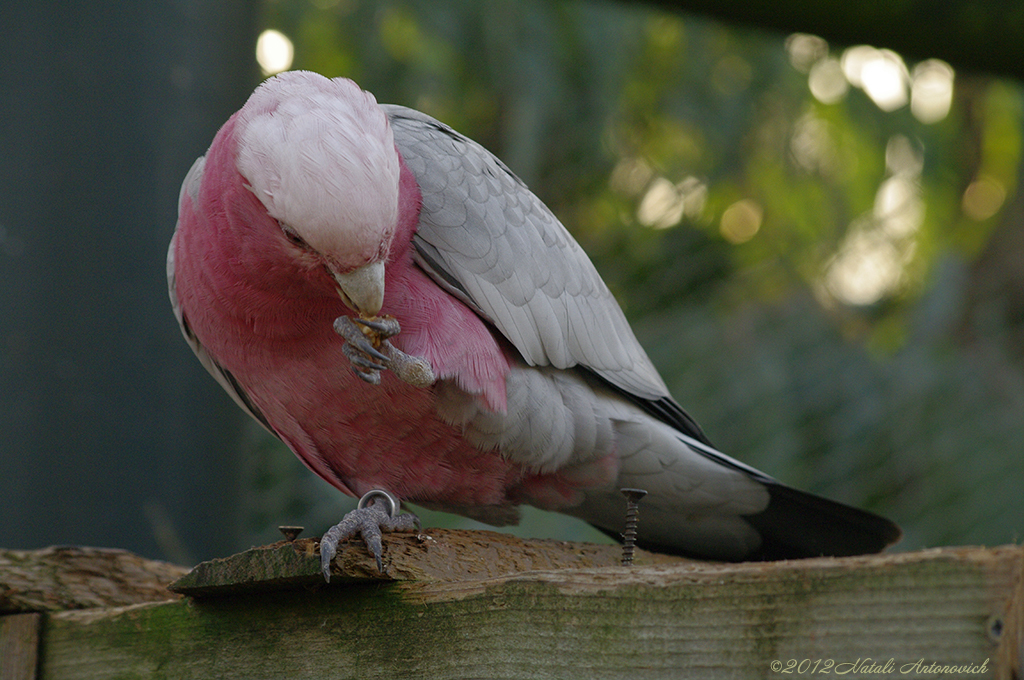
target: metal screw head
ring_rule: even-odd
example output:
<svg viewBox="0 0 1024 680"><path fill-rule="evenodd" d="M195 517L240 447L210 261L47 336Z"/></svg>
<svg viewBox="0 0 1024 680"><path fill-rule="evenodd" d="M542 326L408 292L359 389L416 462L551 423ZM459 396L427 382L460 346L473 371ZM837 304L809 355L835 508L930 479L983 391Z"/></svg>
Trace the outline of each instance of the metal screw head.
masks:
<svg viewBox="0 0 1024 680"><path fill-rule="evenodd" d="M301 534L305 527L297 526L278 526L279 530L289 542L293 542Z"/></svg>
<svg viewBox="0 0 1024 680"><path fill-rule="evenodd" d="M622 488L620 490L627 499L627 501L638 502L648 494L647 490L632 488Z"/></svg>

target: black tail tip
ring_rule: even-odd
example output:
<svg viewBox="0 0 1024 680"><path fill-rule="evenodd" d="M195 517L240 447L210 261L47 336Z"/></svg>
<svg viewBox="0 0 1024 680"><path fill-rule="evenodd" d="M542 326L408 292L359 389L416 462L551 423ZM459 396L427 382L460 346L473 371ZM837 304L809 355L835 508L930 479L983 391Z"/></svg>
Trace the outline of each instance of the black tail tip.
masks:
<svg viewBox="0 0 1024 680"><path fill-rule="evenodd" d="M762 544L757 553L747 559L773 560L828 556L839 557L879 553L900 540L903 532L898 525L882 516L776 483L769 485L770 503L764 512L746 518L762 536Z"/></svg>

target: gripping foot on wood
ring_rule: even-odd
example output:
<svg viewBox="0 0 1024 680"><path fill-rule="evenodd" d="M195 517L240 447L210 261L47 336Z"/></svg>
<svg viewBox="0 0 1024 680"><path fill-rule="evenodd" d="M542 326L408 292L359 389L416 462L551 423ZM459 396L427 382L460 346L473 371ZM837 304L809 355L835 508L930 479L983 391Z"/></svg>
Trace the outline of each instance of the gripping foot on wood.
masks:
<svg viewBox="0 0 1024 680"><path fill-rule="evenodd" d="M331 563L337 552L337 547L340 542L357 534L361 535L368 549L375 559L377 568L381 574L385 573L382 558L382 531L411 531L419 528L420 524L419 520L413 513L399 513L400 504L398 500L388 492L381 490L372 490L361 498L356 509L346 514L341 522L329 529L322 537L320 543L321 570L326 581L330 582Z"/></svg>

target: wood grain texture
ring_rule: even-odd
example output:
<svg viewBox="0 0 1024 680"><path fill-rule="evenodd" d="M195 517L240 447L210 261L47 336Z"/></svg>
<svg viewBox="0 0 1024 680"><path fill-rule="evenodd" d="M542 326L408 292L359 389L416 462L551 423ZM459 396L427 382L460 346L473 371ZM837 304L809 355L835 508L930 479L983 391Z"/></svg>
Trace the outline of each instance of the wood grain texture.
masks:
<svg viewBox="0 0 1024 680"><path fill-rule="evenodd" d="M42 615L38 613L25 613L0 616L0 680L35 680L38 654L39 638Z"/></svg>
<svg viewBox="0 0 1024 680"><path fill-rule="evenodd" d="M1017 573L1016 584L1010 597L1004 617L996 616L989 620L990 634L999 639L999 647L997 655L997 677L1001 680L1021 680L1024 676L1024 560L1022 560Z"/></svg>
<svg viewBox="0 0 1024 680"><path fill-rule="evenodd" d="M454 581L475 580L518 572L615 566L620 564L622 551L620 546L549 540L528 540L492 531L428 529L415 533L392 533L383 535L385 575L380 573L361 539L351 539L340 544L332 568L332 581ZM319 587L322 583L317 539L308 538L260 546L229 557L202 563L170 586L174 592L197 597L219 596L233 593L299 587ZM636 564L707 564L691 560L637 550Z"/></svg>
<svg viewBox="0 0 1024 680"><path fill-rule="evenodd" d="M993 549L961 548L892 555L732 565L687 563L540 569L512 574L429 579L399 578L388 581L352 575L326 584L290 584L284 589L233 591L170 602L57 613L49 616L41 669L42 678L178 677L269 678L759 678L799 674L796 665L805 660L849 677L922 676L931 664L963 667L947 674L1011 678L1011 667L998 667L997 654L1010 626L1024 550L1011 546ZM891 661L892 673L869 673L867 664ZM795 665L791 674L773 672L772 662ZM391 539L392 570L402 561Z"/></svg>
<svg viewBox="0 0 1024 680"><path fill-rule="evenodd" d="M146 559L124 550L65 546L30 551L0 550L0 613L55 611L91 607L114 606L171 599L177 596L166 589L167 584L183 575L188 569L171 564Z"/></svg>

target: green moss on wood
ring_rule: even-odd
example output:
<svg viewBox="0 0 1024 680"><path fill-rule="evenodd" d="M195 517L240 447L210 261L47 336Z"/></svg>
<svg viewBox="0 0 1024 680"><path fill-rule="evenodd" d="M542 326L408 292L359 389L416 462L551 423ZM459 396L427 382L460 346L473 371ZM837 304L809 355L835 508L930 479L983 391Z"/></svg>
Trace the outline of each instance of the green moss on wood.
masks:
<svg viewBox="0 0 1024 680"><path fill-rule="evenodd" d="M343 678L619 678L628 671L644 678L725 678L769 676L771 660L794 658L890 658L905 664L923 658L945 663L977 663L994 656L998 641L990 637L990 617L1005 614L1022 561L1021 548L926 551L919 554L736 565L686 564L629 568L609 567L536 571L488 578L447 581L365 581L183 600L170 603L54 614L46 624L42 678L178 677Z"/></svg>

